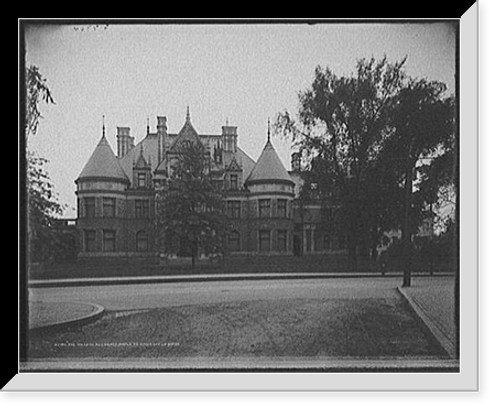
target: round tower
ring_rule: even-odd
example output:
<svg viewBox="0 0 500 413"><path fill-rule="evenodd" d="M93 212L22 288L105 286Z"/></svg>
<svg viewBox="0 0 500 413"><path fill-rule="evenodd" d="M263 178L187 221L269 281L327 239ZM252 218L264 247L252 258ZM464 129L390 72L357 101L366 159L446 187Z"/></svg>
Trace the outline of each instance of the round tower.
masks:
<svg viewBox="0 0 500 413"><path fill-rule="evenodd" d="M116 256L122 251L124 242L120 227L120 221L124 213L125 190L130 184L129 180L119 163L105 136L105 130L103 125L103 134L97 146L75 182L77 186L77 204L78 214L77 225L80 235L80 250L79 257L105 256Z"/></svg>
<svg viewBox="0 0 500 413"><path fill-rule="evenodd" d="M245 182L246 187L249 192L249 199L251 214L250 248L258 254L280 255L292 253L293 220L292 209L292 202L294 198L294 188L295 184L290 177L271 142L269 124L267 141L260 156Z"/></svg>

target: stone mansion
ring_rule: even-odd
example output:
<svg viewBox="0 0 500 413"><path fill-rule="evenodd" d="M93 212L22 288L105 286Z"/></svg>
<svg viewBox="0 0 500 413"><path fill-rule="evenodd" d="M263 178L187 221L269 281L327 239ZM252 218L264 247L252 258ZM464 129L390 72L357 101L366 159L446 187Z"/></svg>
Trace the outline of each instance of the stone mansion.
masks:
<svg viewBox="0 0 500 413"><path fill-rule="evenodd" d="M176 133L169 132L165 115L157 117L156 131L150 131L149 124L145 137L136 144L129 127L117 127L116 143L117 151L116 156L106 137L104 126L101 139L76 180L78 245L80 258L115 257L155 257L158 253L155 237L155 191L167 177L170 163L174 160L183 140L200 141L205 147L211 163L211 170L223 189L227 216L231 228L227 240L227 250L232 254L270 254L298 255L330 252L340 249L339 238L323 230L321 224L321 206L315 201L299 205L297 199L302 182L300 153L293 153L291 171L287 171L273 146L268 125L267 141L263 135L264 146L257 162L250 158L238 145L237 126L224 125L220 135L199 134L192 123L188 107L184 126ZM189 255L180 244L176 251L170 252L173 257Z"/></svg>

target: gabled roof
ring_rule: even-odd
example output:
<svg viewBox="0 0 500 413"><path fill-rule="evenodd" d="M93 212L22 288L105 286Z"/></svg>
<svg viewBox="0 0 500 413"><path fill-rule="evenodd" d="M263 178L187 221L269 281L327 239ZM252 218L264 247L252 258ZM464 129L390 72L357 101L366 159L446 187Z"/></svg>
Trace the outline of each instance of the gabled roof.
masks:
<svg viewBox="0 0 500 413"><path fill-rule="evenodd" d="M129 183L129 180L119 163L105 136L103 135L97 146L81 172L77 180L93 178L103 179L120 180Z"/></svg>
<svg viewBox="0 0 500 413"><path fill-rule="evenodd" d="M199 136L191 122L189 112L189 107L188 110L185 123L179 132L177 137L172 143L170 150L171 152L175 152L182 149L181 145L185 142L189 142L198 144L203 145L203 144Z"/></svg>
<svg viewBox="0 0 500 413"><path fill-rule="evenodd" d="M143 151L145 160L151 160L151 165L153 169L157 166L158 162L158 138L156 133L148 133L143 140L138 143L137 145L130 149L124 157L118 160L120 165L130 180L132 180L133 174L134 163L138 160L140 154L141 146Z"/></svg>
<svg viewBox="0 0 500 413"><path fill-rule="evenodd" d="M246 180L247 185L249 183L263 181L278 181L283 182L285 181L293 184L293 182L275 150L269 138L257 162Z"/></svg>
<svg viewBox="0 0 500 413"><path fill-rule="evenodd" d="M226 169L232 171L242 171L242 168L238 163L234 154Z"/></svg>
<svg viewBox="0 0 500 413"><path fill-rule="evenodd" d="M242 181L245 182L248 176L256 164L254 160L249 156L239 147L237 147L237 151L236 153L239 159L239 162L242 167L243 171L242 176Z"/></svg>
<svg viewBox="0 0 500 413"><path fill-rule="evenodd" d="M143 146L141 143L140 148L140 152L138 157L136 161L135 162L135 168L139 169L143 169L150 168L150 166L146 160L145 161Z"/></svg>

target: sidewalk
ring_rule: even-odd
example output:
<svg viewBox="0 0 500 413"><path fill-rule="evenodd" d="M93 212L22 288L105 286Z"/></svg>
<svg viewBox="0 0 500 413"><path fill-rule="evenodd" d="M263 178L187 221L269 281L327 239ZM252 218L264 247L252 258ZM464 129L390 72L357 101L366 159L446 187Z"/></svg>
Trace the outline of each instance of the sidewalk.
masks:
<svg viewBox="0 0 500 413"><path fill-rule="evenodd" d="M455 301L454 292L454 279L440 280L437 282L432 283L427 280L414 279L412 287L398 287L398 289L421 319L452 358L455 358L457 349L456 344Z"/></svg>
<svg viewBox="0 0 500 413"><path fill-rule="evenodd" d="M311 279L340 278L398 278L402 277L402 272L387 272L383 275L379 272L309 272L305 273L300 272L296 273L242 273L228 274L226 273L214 274L172 275L132 276L88 278L75 278L39 280L29 280L29 288L47 288L73 286L118 285L156 283L199 282L212 281L260 280L269 279L302 279L306 278ZM439 277L453 276L455 273L447 272L435 272L434 276ZM428 272L414 272L412 276L421 277L429 277Z"/></svg>

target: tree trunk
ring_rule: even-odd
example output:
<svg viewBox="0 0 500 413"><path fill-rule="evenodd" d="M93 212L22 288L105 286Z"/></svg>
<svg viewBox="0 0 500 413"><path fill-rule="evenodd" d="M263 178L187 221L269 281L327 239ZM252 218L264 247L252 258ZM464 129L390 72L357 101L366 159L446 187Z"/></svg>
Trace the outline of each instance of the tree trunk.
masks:
<svg viewBox="0 0 500 413"><path fill-rule="evenodd" d="M375 262L377 261L378 257L377 243L374 242L373 244L372 242L371 253L370 252L371 259L374 263Z"/></svg>
<svg viewBox="0 0 500 413"><path fill-rule="evenodd" d="M356 270L357 266L357 265L356 242L353 236L350 234L347 238L348 260L348 268L351 270Z"/></svg>
<svg viewBox="0 0 500 413"><path fill-rule="evenodd" d="M197 252L197 240L196 238L192 241L191 252L191 263L193 270L195 267Z"/></svg>
<svg viewBox="0 0 500 413"><path fill-rule="evenodd" d="M357 210L355 204L351 204L351 210L348 217L349 221L349 233L347 236L348 260L348 265L350 270L357 270L357 248L358 244L357 233L357 221L358 217L356 212Z"/></svg>
<svg viewBox="0 0 500 413"><path fill-rule="evenodd" d="M379 238L378 234L379 234L378 230L376 227L371 229L371 242L370 253L370 257L373 262L376 262L378 259L378 248Z"/></svg>
<svg viewBox="0 0 500 413"><path fill-rule="evenodd" d="M413 165L410 165L406 171L405 184L405 209L403 234L403 257L404 261L403 282L403 287L409 287L411 284L411 269L412 247L411 239L410 220L410 215L412 198L413 182Z"/></svg>

